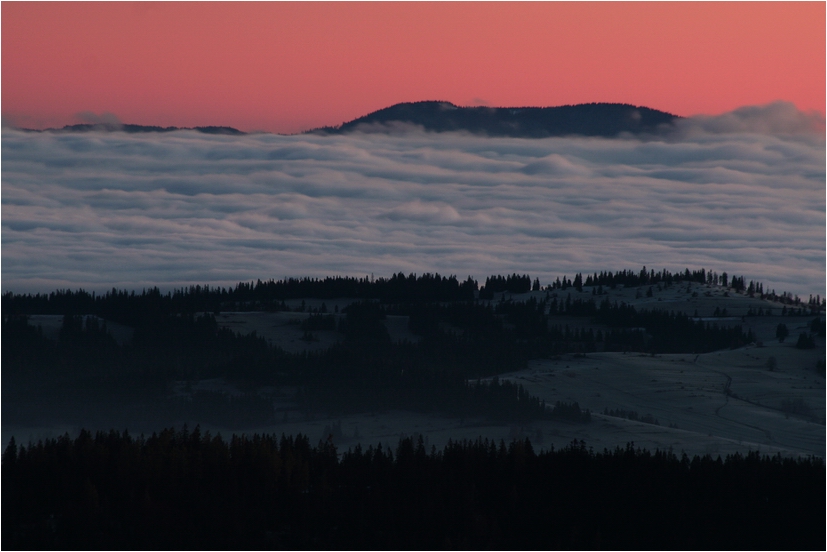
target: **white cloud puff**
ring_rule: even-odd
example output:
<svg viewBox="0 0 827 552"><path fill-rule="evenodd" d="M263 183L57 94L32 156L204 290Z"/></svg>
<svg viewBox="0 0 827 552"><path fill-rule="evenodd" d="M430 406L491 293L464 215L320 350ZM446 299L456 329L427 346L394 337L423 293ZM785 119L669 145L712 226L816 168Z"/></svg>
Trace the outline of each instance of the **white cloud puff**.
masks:
<svg viewBox="0 0 827 552"><path fill-rule="evenodd" d="M701 268L745 275L779 291L825 294L825 139L816 119L781 103L682 121L674 133L664 138L488 138L461 133L435 134L410 129L390 134L357 133L347 136L279 135L216 136L187 131L159 134L96 132L79 134L33 133L4 128L2 148L2 290L33 293L68 287L100 290L158 285L164 289L195 283L225 286L257 278L437 272L482 279L493 273L528 273L546 283L564 274L628 268Z"/></svg>
<svg viewBox="0 0 827 552"><path fill-rule="evenodd" d="M753 133L777 135L808 135L816 132L823 133L825 126L825 121L823 116L816 112L805 113L798 110L792 103L779 101L763 106L746 106L718 116L696 116L677 121L678 136L683 136L701 133Z"/></svg>

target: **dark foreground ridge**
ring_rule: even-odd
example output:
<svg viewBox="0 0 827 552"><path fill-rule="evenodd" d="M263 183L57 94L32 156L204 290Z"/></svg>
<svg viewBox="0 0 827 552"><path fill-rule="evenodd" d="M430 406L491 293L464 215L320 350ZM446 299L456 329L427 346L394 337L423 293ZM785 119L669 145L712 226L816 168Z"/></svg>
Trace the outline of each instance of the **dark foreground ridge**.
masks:
<svg viewBox="0 0 827 552"><path fill-rule="evenodd" d="M401 438L395 451L380 446L350 449L341 455L329 441L313 447L306 436L235 435L229 440L195 431L168 429L140 438L116 431L92 433L83 430L74 441L68 435L19 447L13 440L2 455L2 548L7 549L501 549L825 549L824 463L819 459L785 459L752 453L719 458L677 456L670 451L647 452L632 445L596 454L579 441L559 450L535 452L529 440L451 442L442 450L427 450L421 439Z"/></svg>
<svg viewBox="0 0 827 552"><path fill-rule="evenodd" d="M340 134L356 131L371 132L386 132L400 124L410 124L422 126L426 131L437 132L462 131L490 136L536 138L572 135L612 137L622 133L658 133L665 127L671 126L678 117L672 114L648 108L626 104L606 103L596 103L550 107L459 107L449 102L433 101L424 101L398 104L379 110L336 127L325 127L311 132L319 133Z"/></svg>

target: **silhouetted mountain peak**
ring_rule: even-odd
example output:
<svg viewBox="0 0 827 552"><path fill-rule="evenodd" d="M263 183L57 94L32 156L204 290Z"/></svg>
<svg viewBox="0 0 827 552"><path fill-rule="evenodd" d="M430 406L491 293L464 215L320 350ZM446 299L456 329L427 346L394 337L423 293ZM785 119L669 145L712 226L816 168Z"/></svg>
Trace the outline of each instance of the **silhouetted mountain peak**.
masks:
<svg viewBox="0 0 827 552"><path fill-rule="evenodd" d="M550 107L461 107L445 101L421 101L400 103L379 110L345 123L338 127L325 127L311 132L339 134L357 131L369 132L386 131L396 125L403 124L418 125L431 132L463 131L491 136L530 137L536 138L571 135L612 137L622 133L656 133L665 125L671 125L678 117L672 114L640 106L612 103L596 103Z"/></svg>
<svg viewBox="0 0 827 552"><path fill-rule="evenodd" d="M329 126L307 131L316 134L343 134L351 132L388 132L402 125L416 125L430 132L465 132L490 136L537 138L571 135L613 137L621 133L638 134L658 134L681 117L647 107L615 103L595 103L549 107L461 107L447 101L419 101L398 103L345 123L337 127ZM192 128L111 123L69 125L44 130L51 132L86 132L95 131L137 133L164 133L179 130L192 130L206 134L245 135L243 131L228 126L200 126Z"/></svg>

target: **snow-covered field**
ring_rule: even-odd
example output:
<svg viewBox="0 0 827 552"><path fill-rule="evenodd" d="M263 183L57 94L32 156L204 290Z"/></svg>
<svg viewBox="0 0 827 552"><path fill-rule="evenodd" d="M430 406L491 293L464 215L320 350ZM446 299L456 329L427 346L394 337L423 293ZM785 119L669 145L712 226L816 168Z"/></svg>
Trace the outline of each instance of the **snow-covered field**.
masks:
<svg viewBox="0 0 827 552"><path fill-rule="evenodd" d="M502 424L393 411L330 419L291 419L270 427L252 428L248 431L308 434L312 440L327 438L325 427L341 422L342 436L334 439L342 449L360 442L394 446L400 436L419 434L438 449L450 439L473 439L480 436L498 440L528 437L540 448L565 446L576 438L599 450L634 443L637 447L681 450L691 454L722 454L758 450L769 453L825 456L825 378L814 371L817 360L825 361L823 342L815 350L803 351L793 347L797 336L813 317L780 317L783 305L735 293L716 286L681 284L659 290L654 285L652 297L646 297L647 287L609 290L596 299L624 302L643 309L662 309L711 318L715 309L727 310L727 316L716 320L721 325L738 325L752 329L762 346L753 345L736 350L697 355L648 355L613 353L596 353L577 358L570 354L557 360L536 360L526 370L501 376L523 384L529 392L552 404L556 401L576 402L593 412L591 424L575 424L559 421L536 422L526 425ZM335 338L333 332L317 332L319 342L302 342L298 325L278 324L280 318L308 316L302 313L224 313L218 323L236 319L235 329L255 329L274 343L289 343L289 350L313 349ZM404 325L404 317L388 317L386 323L393 339L415 339ZM652 415L659 425L602 415L606 409L636 411L639 417ZM571 288L547 293L561 300L593 297L588 286L581 293ZM791 335L783 345L775 338L775 329L780 322L787 324ZM521 294L505 294L505 299L546 298L546 290ZM561 317L559 323L592 326L587 318ZM772 309L772 316L746 316L749 310ZM783 411L793 405L810 412L807 416ZM264 317L272 321L267 328L253 322ZM775 357L776 369L768 370L769 357ZM306 306L318 308L322 301L308 302ZM229 434L230 429L212 428Z"/></svg>
<svg viewBox="0 0 827 552"><path fill-rule="evenodd" d="M537 448L562 447L578 439L597 450L629 444L653 450L671 448L677 453L723 455L754 450L772 454L825 456L825 379L812 371L817 353L795 349L792 345L773 343L760 348L751 347L702 355L648 355L613 353L601 353L532 362L528 369L500 377L520 383L547 403L575 401L592 411L592 422L586 425L554 420L519 425L392 411L331 418L321 416L309 419L293 410L278 424L247 428L242 431L309 435L312 443L330 437L333 425L341 424L341 435L335 434L333 441L342 450L359 443L395 446L400 436L421 434L429 446L443 447L449 440L486 438L498 440L529 437ZM639 417L652 415L659 425L601 414L606 409L636 411ZM785 412L784 403L804 405L809 411L808 415ZM227 436L239 429L201 426ZM772 356L778 360L773 372L767 368L767 359Z"/></svg>
<svg viewBox="0 0 827 552"><path fill-rule="evenodd" d="M702 354L655 355L612 353L593 353L532 361L526 370L499 376L523 384L528 391L549 403L575 401L592 412L592 423L578 424L561 421L544 421L521 425L393 411L329 418L318 415L309 417L290 408L290 391L267 389L279 411L277 424L245 428L228 428L202 424L202 429L229 435L244 432L307 434L313 443L331 437L331 428L339 423L342 431L333 431L333 442L342 450L359 443L394 447L401 436L421 434L429 446L443 447L449 440L484 438L507 441L528 436L536 448L561 447L580 439L596 450L633 444L650 450L672 448L676 453L724 455L738 451L758 450L762 452L825 457L825 377L815 370L817 362L825 362L824 340L817 338L817 349L799 350L794 345L797 337L813 317L780 317L782 305L731 293L725 298L722 288L682 284L645 296L646 288L606 290L610 301L627 302L639 308L661 308L709 318L716 307L728 310L721 324L741 324L756 333L756 343L739 349ZM328 346L341 337L334 331L313 332L317 341L303 341L300 323L308 313L225 313L217 315L218 324L246 334L253 331L288 351L314 350ZM407 317L387 317L386 323L393 339L416 339L407 328ZM16 434L36 438L63 433L71 428L16 428ZM604 415L604 409L634 411L640 417L651 415L659 425ZM237 392L229 383L214 380L194 384L196 388ZM590 287L580 293L572 289L556 292L558 299L591 297ZM782 344L775 337L775 327L782 321L790 328L790 337ZM772 308L773 316L745 316L749 309ZM561 323L591 325L589 319L566 317ZM345 300L325 303L329 313L348 304ZM546 291L505 297L521 300L531 296L546 297ZM306 307L320 308L322 300L306 300ZM30 317L30 322L46 325L46 317ZM3 436L5 443L12 429L4 427ZM294 307L301 300L287 302Z"/></svg>

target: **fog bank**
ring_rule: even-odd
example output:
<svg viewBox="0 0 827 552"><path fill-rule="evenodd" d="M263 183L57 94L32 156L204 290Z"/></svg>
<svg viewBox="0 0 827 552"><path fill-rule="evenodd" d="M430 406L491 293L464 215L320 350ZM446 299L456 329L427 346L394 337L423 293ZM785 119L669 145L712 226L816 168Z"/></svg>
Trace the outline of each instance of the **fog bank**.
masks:
<svg viewBox="0 0 827 552"><path fill-rule="evenodd" d="M782 103L712 117L687 119L669 138L560 138L538 139L489 138L457 133L432 135L408 127L391 134L364 133L345 136L281 135L214 136L188 131L160 134L26 132L4 128L2 144L2 291L39 292L68 287L100 290L158 285L164 289L191 284L231 285L240 281L298 276L353 275L436 272L481 278L498 273L528 273L545 284L564 274L642 267L673 270L704 267L763 281L767 290L825 294L825 143L822 123Z"/></svg>

